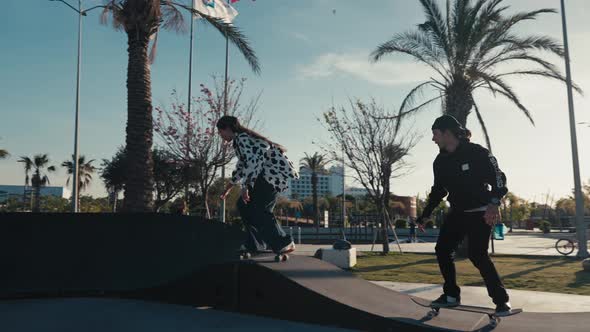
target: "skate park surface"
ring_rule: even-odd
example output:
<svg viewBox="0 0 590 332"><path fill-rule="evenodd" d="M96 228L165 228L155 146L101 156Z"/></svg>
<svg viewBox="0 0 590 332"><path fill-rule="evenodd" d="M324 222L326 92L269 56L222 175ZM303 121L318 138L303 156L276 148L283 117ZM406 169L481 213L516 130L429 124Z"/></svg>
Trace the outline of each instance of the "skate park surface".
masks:
<svg viewBox="0 0 590 332"><path fill-rule="evenodd" d="M499 325L492 328L486 315L442 309L438 317L428 318L428 310L413 303L409 294L394 291L364 280L325 262L307 256L293 255L288 262L276 263L272 255L260 255L249 261L239 261L237 251L244 235L238 228L208 221L197 221L180 216L128 215L33 215L0 214L0 256L5 265L0 281L0 330L15 331L53 330L126 331L256 330L267 328L287 331L305 329L324 331L344 329L376 331L572 331L587 331L590 321L589 312L553 313L526 312L502 319ZM35 329L34 322L44 322L44 329Z"/></svg>

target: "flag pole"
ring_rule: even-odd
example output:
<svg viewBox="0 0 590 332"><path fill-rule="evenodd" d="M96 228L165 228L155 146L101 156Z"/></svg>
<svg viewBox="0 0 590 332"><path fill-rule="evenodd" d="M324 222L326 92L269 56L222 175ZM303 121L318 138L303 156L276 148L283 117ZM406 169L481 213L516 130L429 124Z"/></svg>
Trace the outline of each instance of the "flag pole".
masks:
<svg viewBox="0 0 590 332"><path fill-rule="evenodd" d="M224 115L227 115L228 101L228 76L229 54L229 42L227 34L226 35L225 62L225 67L224 90ZM222 158L223 162L221 172L222 183L225 185L225 159L226 155L225 150L225 145L222 145ZM221 200L221 222L224 223L226 222L226 211L225 200Z"/></svg>
<svg viewBox="0 0 590 332"><path fill-rule="evenodd" d="M194 21L195 20L193 10L194 12L194 1L191 1L191 12L190 17L191 21L190 26L189 56L188 84L187 111L188 116L187 117L186 141L185 162L184 176L185 188L185 200L188 206L189 192L189 183L188 179L189 171L187 167L190 155L189 156L190 148L190 141L191 135L190 130L191 110L192 88L192 71L193 53Z"/></svg>

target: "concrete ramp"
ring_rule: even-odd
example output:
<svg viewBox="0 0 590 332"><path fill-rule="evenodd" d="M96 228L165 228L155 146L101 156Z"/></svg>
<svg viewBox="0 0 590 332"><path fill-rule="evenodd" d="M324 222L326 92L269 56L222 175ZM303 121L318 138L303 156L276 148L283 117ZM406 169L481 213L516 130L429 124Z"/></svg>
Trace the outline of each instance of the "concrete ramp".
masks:
<svg viewBox="0 0 590 332"><path fill-rule="evenodd" d="M154 214L70 214L0 213L0 298L100 295L101 294L147 288L161 285L172 280L178 280L213 264L221 264L235 260L237 251L244 238L244 234L239 228L216 222L178 215Z"/></svg>
<svg viewBox="0 0 590 332"><path fill-rule="evenodd" d="M250 261L238 261L236 252L244 238L243 231L227 225L180 216L145 214L86 214L0 214L0 299L4 303L23 298L93 297L135 299L199 307L205 306L223 310L328 326L368 331L567 331L589 331L590 313L524 313L504 318L495 329L490 326L486 315L441 309L440 315L431 319L427 317L428 309L416 305L409 296L373 284L318 259L295 255L287 262L277 263L272 255L261 255Z"/></svg>

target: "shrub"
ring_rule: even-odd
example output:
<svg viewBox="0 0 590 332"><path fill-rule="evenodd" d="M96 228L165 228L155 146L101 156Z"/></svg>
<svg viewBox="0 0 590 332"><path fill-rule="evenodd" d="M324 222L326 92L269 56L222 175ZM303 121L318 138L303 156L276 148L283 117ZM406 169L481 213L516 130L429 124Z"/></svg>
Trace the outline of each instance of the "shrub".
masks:
<svg viewBox="0 0 590 332"><path fill-rule="evenodd" d="M395 227L400 229L404 229L408 227L407 221L404 219L397 219L395 222Z"/></svg>
<svg viewBox="0 0 590 332"><path fill-rule="evenodd" d="M551 230L551 224L550 222L545 220L540 220L538 224L540 229L546 234L550 232Z"/></svg>

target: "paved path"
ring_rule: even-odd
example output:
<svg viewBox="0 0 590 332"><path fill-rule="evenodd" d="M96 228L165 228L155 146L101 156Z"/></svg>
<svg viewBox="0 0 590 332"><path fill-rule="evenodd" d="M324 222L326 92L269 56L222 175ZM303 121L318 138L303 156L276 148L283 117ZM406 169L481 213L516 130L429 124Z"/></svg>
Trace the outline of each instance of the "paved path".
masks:
<svg viewBox="0 0 590 332"><path fill-rule="evenodd" d="M590 296L543 292L516 290L508 290L511 304L515 308L522 308L528 312L544 312L548 313L569 312L590 312ZM403 283L383 281L375 281L373 283L396 291L430 300L438 298L442 293L442 287L439 285L415 283ZM462 291L461 298L463 304L490 307L495 307L487 294L487 290L483 287L461 286Z"/></svg>
<svg viewBox="0 0 590 332"><path fill-rule="evenodd" d="M571 238L575 235L568 233L554 233L546 235L539 233L514 233L506 236L504 240L495 240L494 245L495 253L500 254L527 255L558 256L562 256L555 250L555 244L558 238L565 237ZM402 243L401 247L404 252L429 253L434 253L435 243ZM322 245L312 245L302 244L297 247L297 253L305 255L313 255L318 248L331 248L330 244ZM358 251L363 252L378 251L382 250L382 244L375 244L374 248L371 244L354 244ZM397 244L393 243L390 246L390 250L395 252L399 250ZM402 238L399 240L406 240Z"/></svg>
<svg viewBox="0 0 590 332"><path fill-rule="evenodd" d="M71 331L102 332L162 332L227 331L277 331L294 332L298 331L327 332L350 331L348 330L240 314L207 309L198 309L185 306L130 300L79 298L49 299L0 301L0 331L23 332L67 332Z"/></svg>

